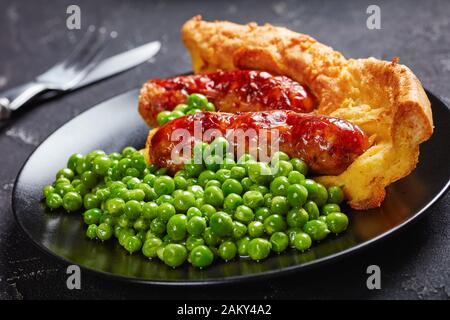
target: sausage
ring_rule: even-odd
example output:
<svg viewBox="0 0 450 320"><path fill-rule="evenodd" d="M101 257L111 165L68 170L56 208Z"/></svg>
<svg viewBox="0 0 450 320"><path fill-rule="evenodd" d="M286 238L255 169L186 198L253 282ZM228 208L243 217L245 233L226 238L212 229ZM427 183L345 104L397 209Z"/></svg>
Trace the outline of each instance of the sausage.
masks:
<svg viewBox="0 0 450 320"><path fill-rule="evenodd" d="M199 93L205 95L209 101L215 104L217 111L228 112L235 112L281 110L292 110L298 112L312 112L316 105L315 98L305 87L285 76L274 76L264 71L238 70L183 76L166 79L156 79L147 81L140 91L139 102L139 113L150 126L157 126L156 118L158 113L165 110L172 110L176 105L187 102L187 96L192 93Z"/></svg>
<svg viewBox="0 0 450 320"><path fill-rule="evenodd" d="M291 157L301 158L308 164L312 173L323 175L337 175L341 173L360 155L368 148L368 138L359 127L347 121L327 116L312 114L299 113L289 110L279 110L275 111L266 111L235 113L202 112L174 119L161 127L148 139L149 161L163 167L167 167L171 173L182 169L184 161L192 156L192 147L199 141L210 143L219 133L229 141L231 150L235 152L245 144L244 149L251 152L255 151L253 147L257 141L257 151L268 145L267 155L278 150L286 153Z"/></svg>

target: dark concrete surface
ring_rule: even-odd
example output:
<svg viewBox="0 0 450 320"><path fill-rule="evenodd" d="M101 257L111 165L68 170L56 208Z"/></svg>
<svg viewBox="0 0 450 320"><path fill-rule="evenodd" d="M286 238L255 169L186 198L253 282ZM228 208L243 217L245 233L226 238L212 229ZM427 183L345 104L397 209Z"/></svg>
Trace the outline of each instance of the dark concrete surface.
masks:
<svg viewBox="0 0 450 320"><path fill-rule="evenodd" d="M10 1L0 0L0 90L25 82L65 57L90 24L102 25L119 33L108 52L113 54L156 39L161 39L164 47L155 59L133 70L89 87L42 104L17 116L0 129L0 299L75 298L95 299L102 298L137 298L180 299L203 298L313 299L324 298L389 299L448 299L450 294L450 194L448 193L433 206L421 220L391 238L364 252L307 272L297 273L263 282L256 281L242 284L202 288L169 288L126 284L83 273L81 291L66 289L66 264L37 250L16 225L10 207L11 193L16 175L29 154L54 130L83 111L103 100L140 85L148 78L175 74L190 70L190 59L180 40L179 28L186 19L200 13L207 19L224 19L240 22L256 21L286 26L300 32L307 33L351 57L375 56L386 60L399 55L401 62L412 68L427 88L441 96L445 103L450 104L450 1L421 1L196 1ZM69 31L66 27L66 9L69 4L79 4L82 15L82 31ZM366 266L378 264L382 272L382 289L370 291L366 287ZM366 9L372 3L381 7L381 30L369 30L366 26Z"/></svg>

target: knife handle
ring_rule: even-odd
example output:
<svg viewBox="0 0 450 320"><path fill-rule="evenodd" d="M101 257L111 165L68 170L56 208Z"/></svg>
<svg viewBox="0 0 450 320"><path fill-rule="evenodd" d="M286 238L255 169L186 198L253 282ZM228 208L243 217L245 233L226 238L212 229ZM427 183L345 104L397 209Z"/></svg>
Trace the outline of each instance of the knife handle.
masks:
<svg viewBox="0 0 450 320"><path fill-rule="evenodd" d="M1 120L9 118L12 112L18 109L29 101L36 96L42 93L48 89L46 85L40 83L34 82L31 82L15 87L4 92L0 94L0 118Z"/></svg>

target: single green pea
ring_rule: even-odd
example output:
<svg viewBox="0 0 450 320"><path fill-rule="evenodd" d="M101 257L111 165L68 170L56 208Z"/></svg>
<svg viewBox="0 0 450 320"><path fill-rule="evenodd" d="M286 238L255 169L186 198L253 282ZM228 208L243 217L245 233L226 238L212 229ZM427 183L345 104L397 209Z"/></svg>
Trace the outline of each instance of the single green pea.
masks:
<svg viewBox="0 0 450 320"><path fill-rule="evenodd" d="M248 254L252 260L258 261L266 258L270 254L271 246L270 242L268 240L261 238L255 238L249 241L247 249L248 253Z"/></svg>
<svg viewBox="0 0 450 320"><path fill-rule="evenodd" d="M200 245L193 248L190 254L190 260L193 266L200 268L203 268L208 266L212 264L214 260L214 255L210 248L204 245Z"/></svg>
<svg viewBox="0 0 450 320"><path fill-rule="evenodd" d="M133 236L136 234L134 230L130 228L124 228L119 232L118 236L119 244L122 246L126 245L125 244L125 242L129 236Z"/></svg>
<svg viewBox="0 0 450 320"><path fill-rule="evenodd" d="M142 181L152 187L154 186L154 183L156 179L156 175L150 173L150 174L145 175Z"/></svg>
<svg viewBox="0 0 450 320"><path fill-rule="evenodd" d="M68 178L66 179L71 180L73 179L75 175L73 170L69 168L65 168L60 170L59 170L56 175L56 179L57 179L61 177Z"/></svg>
<svg viewBox="0 0 450 320"><path fill-rule="evenodd" d="M309 218L308 214L306 210L302 208L295 208L291 210L290 210L287 216L287 223L289 227L300 228L307 222L308 222Z"/></svg>
<svg viewBox="0 0 450 320"><path fill-rule="evenodd" d="M168 195L163 195L159 197L154 201L159 205L160 205L164 203L168 203L173 205L174 203L174 198L172 196Z"/></svg>
<svg viewBox="0 0 450 320"><path fill-rule="evenodd" d="M173 179L171 177L167 176L161 176L157 177L154 183L154 188L155 192L159 195L170 195L175 189L175 183Z"/></svg>
<svg viewBox="0 0 450 320"><path fill-rule="evenodd" d="M226 179L221 186L224 194L226 196L232 193L240 195L243 191L243 188L239 181L229 178L231 179Z"/></svg>
<svg viewBox="0 0 450 320"><path fill-rule="evenodd" d="M55 188L54 187L50 185L46 185L43 189L43 193L44 197L46 197L50 194L54 192Z"/></svg>
<svg viewBox="0 0 450 320"><path fill-rule="evenodd" d="M204 171L204 167L202 163L193 159L188 159L185 163L185 170L189 177L194 178L192 177L197 177Z"/></svg>
<svg viewBox="0 0 450 320"><path fill-rule="evenodd" d="M86 235L89 239L93 239L97 238L97 225L95 224L90 224L87 229L86 231Z"/></svg>
<svg viewBox="0 0 450 320"><path fill-rule="evenodd" d="M84 212L83 217L84 221L87 225L98 224L99 222L99 220L102 214L101 210L96 208L92 208L94 209L90 209Z"/></svg>
<svg viewBox="0 0 450 320"><path fill-rule="evenodd" d="M243 196L243 200L245 205L253 209L255 209L264 205L264 198L262 194L260 192L256 191L247 191Z"/></svg>
<svg viewBox="0 0 450 320"><path fill-rule="evenodd" d="M220 188L212 186L211 187L207 187L204 192L204 194L205 202L212 205L216 207L219 207L223 205L224 200L224 196L223 192Z"/></svg>
<svg viewBox="0 0 450 320"><path fill-rule="evenodd" d="M179 104L172 110L175 111L179 111L183 113L187 112L189 108L190 107L186 104Z"/></svg>
<svg viewBox="0 0 450 320"><path fill-rule="evenodd" d="M250 187L249 191L256 191L262 194L263 196L269 193L269 188L263 185L254 184Z"/></svg>
<svg viewBox="0 0 450 320"><path fill-rule="evenodd" d="M318 218L320 214L319 211L319 209L317 205L314 201L307 201L304 206L304 208L307 212L310 220L314 220Z"/></svg>
<svg viewBox="0 0 450 320"><path fill-rule="evenodd" d="M249 177L246 177L241 180L241 184L243 188L244 191L249 191L251 187L254 183L253 182Z"/></svg>
<svg viewBox="0 0 450 320"><path fill-rule="evenodd" d="M143 246L142 247L142 252L145 256L149 258L153 258L157 256L157 250L161 247L163 243L162 240L156 237L152 237L146 239Z"/></svg>
<svg viewBox="0 0 450 320"><path fill-rule="evenodd" d="M288 182L291 184L300 184L305 180L305 176L301 173L298 171L291 171L288 176Z"/></svg>
<svg viewBox="0 0 450 320"><path fill-rule="evenodd" d="M61 196L59 194L55 193L50 193L46 198L46 205L51 209L55 209L59 208L63 204L63 200Z"/></svg>
<svg viewBox="0 0 450 320"><path fill-rule="evenodd" d="M171 112L169 111L161 111L163 112L159 112L157 116L157 120L158 124L162 126L162 125L166 124L169 120L170 115L171 117Z"/></svg>
<svg viewBox="0 0 450 320"><path fill-rule="evenodd" d="M97 228L97 236L99 240L105 241L110 239L113 233L113 229L112 228L109 224L103 223L101 223Z"/></svg>
<svg viewBox="0 0 450 320"><path fill-rule="evenodd" d="M247 232L248 229L247 226L242 223L238 221L233 221L233 228L232 237L236 240L237 240L245 236Z"/></svg>
<svg viewBox="0 0 450 320"><path fill-rule="evenodd" d="M264 220L264 228L266 233L270 235L276 232L284 231L286 228L286 223L284 219L281 215L277 214L272 214Z"/></svg>
<svg viewBox="0 0 450 320"><path fill-rule="evenodd" d="M348 217L344 214L340 212L332 212L326 216L326 223L330 231L337 234L342 232L346 230L348 226L349 222Z"/></svg>
<svg viewBox="0 0 450 320"><path fill-rule="evenodd" d="M193 93L188 96L187 104L189 107L190 108L201 108L199 109L205 108L208 102L208 99L204 95L197 93Z"/></svg>
<svg viewBox="0 0 450 320"><path fill-rule="evenodd" d="M222 237L227 236L232 234L233 228L233 221L231 217L227 213L223 212L215 212L210 218L209 224L212 232L219 237Z"/></svg>
<svg viewBox="0 0 450 320"><path fill-rule="evenodd" d="M153 219L151 223L150 224L150 229L154 234L159 235L163 235L166 230L166 224L163 220L158 217L158 218Z"/></svg>
<svg viewBox="0 0 450 320"><path fill-rule="evenodd" d="M179 110L173 110L171 113L171 117L175 118L179 118L180 117L185 116L185 113Z"/></svg>
<svg viewBox="0 0 450 320"><path fill-rule="evenodd" d="M117 224L118 225L123 228L127 228L131 227L132 223L131 222L125 215L122 215L118 217L116 222Z"/></svg>
<svg viewBox="0 0 450 320"><path fill-rule="evenodd" d="M62 200L62 204L64 208L68 211L75 211L79 210L82 206L83 202L81 195L75 192L69 192L64 195L64 196Z"/></svg>
<svg viewBox="0 0 450 320"><path fill-rule="evenodd" d="M166 230L167 228L167 233L171 239L177 241L182 240L185 238L187 230L187 219L186 215L182 214L176 214L169 218L167 225Z"/></svg>
<svg viewBox="0 0 450 320"><path fill-rule="evenodd" d="M249 223L254 220L254 215L253 210L249 207L245 205L241 205L237 207L235 212L234 214L234 218L239 221L247 225Z"/></svg>
<svg viewBox="0 0 450 320"><path fill-rule="evenodd" d="M205 189L209 187L214 186L220 188L221 188L222 184L222 182L221 184L218 180L212 179L214 180L209 180L205 185Z"/></svg>
<svg viewBox="0 0 450 320"><path fill-rule="evenodd" d="M72 154L68 160L67 164L67 168L68 168L75 172L76 170L77 172L77 164L79 160L83 158L83 155L82 155L78 153L74 153L76 154Z"/></svg>
<svg viewBox="0 0 450 320"><path fill-rule="evenodd" d="M229 147L229 142L223 137L216 137L210 144L210 149L214 154L220 156L223 160L223 157L227 151Z"/></svg>
<svg viewBox="0 0 450 320"><path fill-rule="evenodd" d="M201 208L205 203L206 205L204 198L202 197L198 198L195 201L195 207L197 208Z"/></svg>
<svg viewBox="0 0 450 320"><path fill-rule="evenodd" d="M309 234L308 234L304 232L296 232L294 236L293 237L293 241L292 243L294 247L295 248L300 251L304 251L310 248L312 244L312 240Z"/></svg>
<svg viewBox="0 0 450 320"><path fill-rule="evenodd" d="M197 185L189 185L186 190L194 194L195 198L199 198L204 197L204 190L201 186Z"/></svg>
<svg viewBox="0 0 450 320"><path fill-rule="evenodd" d="M159 168L153 173L157 176L162 176L166 175L167 171L167 168Z"/></svg>
<svg viewBox="0 0 450 320"><path fill-rule="evenodd" d="M62 198L66 193L70 192L74 192L73 191L77 192L77 188L75 188L69 183L59 183L55 185L54 192L55 193L59 194ZM81 184L79 185L84 185L82 184Z"/></svg>
<svg viewBox="0 0 450 320"><path fill-rule="evenodd" d="M176 210L174 206L172 204L168 203L163 203L158 206L158 218L159 218L164 222L168 222L170 218L176 214Z"/></svg>
<svg viewBox="0 0 450 320"><path fill-rule="evenodd" d="M114 217L110 215L106 214L102 214L100 217L99 221L100 223L104 223L108 224L112 227L116 225L117 223L117 217Z"/></svg>
<svg viewBox="0 0 450 320"><path fill-rule="evenodd" d="M123 208L123 212L128 219L133 221L135 220L141 215L142 211L142 206L140 202L135 200L131 200L127 202L126 202Z"/></svg>
<svg viewBox="0 0 450 320"><path fill-rule="evenodd" d="M279 162L274 163L272 170L272 174L276 177L278 177L282 176L286 177L290 174L289 173L293 171L293 165L288 161L282 160L277 161Z"/></svg>
<svg viewBox="0 0 450 320"><path fill-rule="evenodd" d="M235 243L231 241L224 241L219 247L218 252L219 256L224 260L227 261L231 260L236 256L237 252L237 247Z"/></svg>
<svg viewBox="0 0 450 320"><path fill-rule="evenodd" d="M328 189L328 203L339 204L343 201L344 197L344 194L342 190L339 186L333 186Z"/></svg>
<svg viewBox="0 0 450 320"><path fill-rule="evenodd" d="M270 184L270 192L275 196L286 196L287 194L288 189L290 185L287 177L281 176L277 176L279 177L274 178L272 182Z"/></svg>
<svg viewBox="0 0 450 320"><path fill-rule="evenodd" d="M205 204L201 206L200 209L204 217L208 218L209 219L212 215L213 214L218 211L214 208L214 206L207 204Z"/></svg>
<svg viewBox="0 0 450 320"><path fill-rule="evenodd" d="M286 215L289 209L289 204L286 197L280 196L274 196L272 200L270 209L272 214Z"/></svg>
<svg viewBox="0 0 450 320"><path fill-rule="evenodd" d="M123 157L128 157L132 156L136 151L137 153L137 151L134 147L130 146L127 146L123 148L121 153Z"/></svg>
<svg viewBox="0 0 450 320"><path fill-rule="evenodd" d="M255 220L262 222L264 222L264 221L267 217L271 215L269 208L265 207L259 207L255 212L255 217L254 215Z"/></svg>
<svg viewBox="0 0 450 320"><path fill-rule="evenodd" d="M70 180L67 178L63 176L59 176L61 177L58 177L54 183L55 186L62 185L71 185L71 180Z"/></svg>
<svg viewBox="0 0 450 320"><path fill-rule="evenodd" d="M221 169L225 169L230 170L230 177L231 175L231 169L236 166L234 159L230 158L224 158L220 166Z"/></svg>
<svg viewBox="0 0 450 320"><path fill-rule="evenodd" d="M122 179L122 180L126 185L128 189L135 189L141 182L142 181L138 178L133 176L127 176Z"/></svg>
<svg viewBox="0 0 450 320"><path fill-rule="evenodd" d="M313 240L318 241L323 240L330 232L330 231L327 226L327 224L319 220L309 220L303 227L303 231L309 235Z"/></svg>
<svg viewBox="0 0 450 320"><path fill-rule="evenodd" d="M302 160L297 158L292 158L290 161L293 166L294 170L295 170L301 173L305 176L307 175L308 171L308 167L305 161Z"/></svg>
<svg viewBox="0 0 450 320"><path fill-rule="evenodd" d="M253 221L249 223L248 228L248 233L251 238L255 238L262 237L265 231L265 228L263 223L259 221Z"/></svg>
<svg viewBox="0 0 450 320"><path fill-rule="evenodd" d="M229 194L228 195L224 201L223 207L225 211L230 213L234 211L239 206L244 204L244 200L243 199L240 195L233 193Z"/></svg>
<svg viewBox="0 0 450 320"><path fill-rule="evenodd" d="M286 233L282 232L276 232L272 234L270 238L271 248L273 251L279 253L285 251L289 244L289 238Z"/></svg>
<svg viewBox="0 0 450 320"><path fill-rule="evenodd" d="M231 171L227 169L218 169L215 175L216 180L217 180L222 184L228 179L231 177Z"/></svg>
<svg viewBox="0 0 450 320"><path fill-rule="evenodd" d="M340 206L337 204L331 203L327 203L329 204L325 204L321 209L321 214L323 215L327 215L334 212L341 212Z"/></svg>
<svg viewBox="0 0 450 320"><path fill-rule="evenodd" d="M127 237L124 243L124 248L131 254L140 250L142 246L142 242L140 238L137 236L131 236Z"/></svg>
<svg viewBox="0 0 450 320"><path fill-rule="evenodd" d="M195 236L199 236L203 233L207 226L206 220L204 217L194 216L188 220L186 227L187 232L191 235Z"/></svg>
<svg viewBox="0 0 450 320"><path fill-rule="evenodd" d="M260 185L264 185L268 184L272 176L272 173L268 163L257 162L255 163L251 163L247 165L248 176L253 183L256 183Z"/></svg>
<svg viewBox="0 0 450 320"><path fill-rule="evenodd" d="M238 252L239 256L243 257L248 256L248 245L251 239L247 236L240 238L237 242Z"/></svg>
<svg viewBox="0 0 450 320"><path fill-rule="evenodd" d="M245 168L243 167L237 166L233 166L230 170L230 176L232 179L236 179L237 181L241 181L242 179L246 177L247 173Z"/></svg>
<svg viewBox="0 0 450 320"><path fill-rule="evenodd" d="M174 197L174 205L178 212L185 212L190 208L195 206L195 201L196 201L195 197L193 193L188 191L181 191L180 193L175 196Z"/></svg>
<svg viewBox="0 0 450 320"><path fill-rule="evenodd" d="M219 236L214 233L211 228L212 227L207 227L204 232L203 236L203 240L204 238L206 244L213 247L219 244L220 240Z"/></svg>
<svg viewBox="0 0 450 320"><path fill-rule="evenodd" d="M205 187L208 182L215 179L215 172L211 170L204 170L198 177L198 182L200 186Z"/></svg>
<svg viewBox="0 0 450 320"><path fill-rule="evenodd" d="M213 103L209 102L208 102L204 110L210 112L215 112L216 110L215 105Z"/></svg>
<svg viewBox="0 0 450 320"><path fill-rule="evenodd" d="M133 228L138 231L147 231L149 228L150 227L148 222L142 217L140 217L136 219L133 225Z"/></svg>
<svg viewBox="0 0 450 320"><path fill-rule="evenodd" d="M93 188L97 183L97 175L91 171L89 170L84 172L83 172L80 179L81 179L82 183L89 189Z"/></svg>
<svg viewBox="0 0 450 320"><path fill-rule="evenodd" d="M318 183L317 184L317 193L311 197L309 198L312 200L320 207L326 204L326 203L328 199L328 194L327 190L322 184Z"/></svg>
<svg viewBox="0 0 450 320"><path fill-rule="evenodd" d="M109 188L99 188L96 192L95 194L97 198L100 202L106 201L110 196L111 192Z"/></svg>
<svg viewBox="0 0 450 320"><path fill-rule="evenodd" d="M269 193L268 193L264 195L264 203L265 207L270 208L272 203L273 197L274 197L273 194Z"/></svg>
<svg viewBox="0 0 450 320"><path fill-rule="evenodd" d="M205 244L205 243L204 239L200 236L188 236L188 237L185 244L188 251L192 251L195 247L200 246Z"/></svg>
<svg viewBox="0 0 450 320"><path fill-rule="evenodd" d="M292 207L302 207L305 203L308 197L308 193L307 189L303 186L299 184L293 184L288 187L287 194L287 199L289 203Z"/></svg>
<svg viewBox="0 0 450 320"><path fill-rule="evenodd" d="M168 244L168 245L164 247L163 256L163 262L169 266L173 267L174 268L179 266L183 264L187 257L187 251L185 247L183 245L179 244Z"/></svg>
<svg viewBox="0 0 450 320"><path fill-rule="evenodd" d="M313 200L313 198L317 195L318 191L318 186L316 182L314 180L310 179L306 179L301 183L308 191L308 199Z"/></svg>
<svg viewBox="0 0 450 320"><path fill-rule="evenodd" d="M108 155L111 160L120 160L122 157L123 156L119 153L117 152L113 152Z"/></svg>
<svg viewBox="0 0 450 320"><path fill-rule="evenodd" d="M123 199L119 198L111 198L113 199L108 199L106 202L106 211L113 216L119 216L122 214L124 206L125 206L125 202Z"/></svg>
<svg viewBox="0 0 450 320"><path fill-rule="evenodd" d="M271 163L276 163L280 161L289 161L290 159L289 155L282 151L278 151L274 153L271 158Z"/></svg>
<svg viewBox="0 0 450 320"><path fill-rule="evenodd" d="M203 217L203 213L202 212L199 208L195 207L192 207L188 209L186 214L188 219L189 220L194 217Z"/></svg>
<svg viewBox="0 0 450 320"><path fill-rule="evenodd" d="M215 172L220 169L220 166L223 161L223 159L221 156L217 155L211 155L207 157L206 157L204 161L207 169L208 170Z"/></svg>
<svg viewBox="0 0 450 320"><path fill-rule="evenodd" d="M144 193L144 199L142 200L149 201L154 200L157 196L156 192L154 192L154 189L147 184L143 183L138 183L140 184L136 185L135 190L142 190ZM136 193L133 195L136 196Z"/></svg>
<svg viewBox="0 0 450 320"><path fill-rule="evenodd" d="M76 163L76 172L81 175L84 172L90 170L91 166L90 162L84 156L80 158L79 158Z"/></svg>
<svg viewBox="0 0 450 320"><path fill-rule="evenodd" d="M98 156L93 160L92 171L96 174L102 176L106 176L108 172L108 170L111 166L112 165L112 161L108 156L104 155L100 156Z"/></svg>
<svg viewBox="0 0 450 320"><path fill-rule="evenodd" d="M83 204L85 208L86 209L99 208L101 204L101 203L96 194L90 193L89 193L85 195L83 200Z"/></svg>

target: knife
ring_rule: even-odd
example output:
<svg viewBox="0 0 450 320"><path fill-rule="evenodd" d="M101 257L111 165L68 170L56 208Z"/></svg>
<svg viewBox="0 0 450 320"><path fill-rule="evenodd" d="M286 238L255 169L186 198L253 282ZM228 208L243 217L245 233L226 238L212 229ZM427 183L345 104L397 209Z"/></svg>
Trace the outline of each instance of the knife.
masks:
<svg viewBox="0 0 450 320"><path fill-rule="evenodd" d="M63 92L69 92L128 70L152 58L159 52L162 44L158 41L154 41L116 55L115 55L98 62L81 80L66 90L55 90L52 88L45 87L45 83L41 83L37 80L8 90L0 94L0 120L8 119L12 112L24 105L34 97L42 93L52 91L56 94ZM51 97L51 95L46 95L42 100Z"/></svg>

